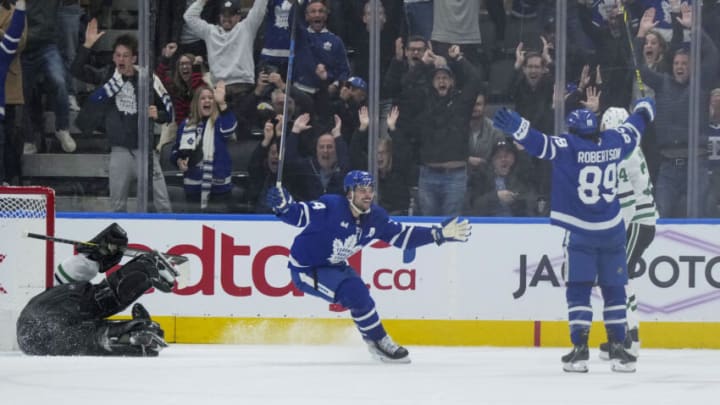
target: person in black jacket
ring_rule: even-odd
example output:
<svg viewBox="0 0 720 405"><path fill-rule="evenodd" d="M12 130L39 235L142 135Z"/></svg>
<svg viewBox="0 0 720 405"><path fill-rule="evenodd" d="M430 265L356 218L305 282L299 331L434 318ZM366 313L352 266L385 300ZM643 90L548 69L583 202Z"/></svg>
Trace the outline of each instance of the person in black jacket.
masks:
<svg viewBox="0 0 720 405"><path fill-rule="evenodd" d="M77 117L76 124L84 133L90 133L98 127L105 130L111 147L109 174L109 182L111 210L117 212L127 212L127 201L132 181L137 178L137 166L139 136L150 136L150 134L138 134L138 108L147 108L149 118L158 123L165 123L173 120L174 111L170 96L157 76L153 75L150 106L145 107L137 105L138 75L134 66L137 61L137 39L130 35L119 36L113 46L113 65L100 69L95 68L89 63L91 48L105 32L98 32L96 19L94 19L87 26L85 43L80 47L71 67L72 74L77 78L88 83L100 85L90 96ZM171 212L171 206L165 181L159 161L159 154L155 150L150 158L151 163L153 201L157 212Z"/></svg>

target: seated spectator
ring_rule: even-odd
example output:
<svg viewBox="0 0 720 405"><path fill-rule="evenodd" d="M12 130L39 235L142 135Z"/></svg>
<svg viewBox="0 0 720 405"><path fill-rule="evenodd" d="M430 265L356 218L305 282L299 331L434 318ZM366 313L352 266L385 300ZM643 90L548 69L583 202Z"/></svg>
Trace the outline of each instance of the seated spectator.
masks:
<svg viewBox="0 0 720 405"><path fill-rule="evenodd" d="M494 147L497 143L506 139L505 135L494 127L491 120L484 115L486 104L486 99L484 94L480 94L476 97L470 121L469 151L468 162L468 180L470 185L476 182L476 178L482 176L489 166L491 153Z"/></svg>
<svg viewBox="0 0 720 405"><path fill-rule="evenodd" d="M97 22L94 18L87 26L84 45L79 49L71 69L74 76L82 81L100 86L90 96L76 119L77 127L87 133L91 133L97 128L103 128L108 138L111 147L109 173L110 207L113 212L126 212L130 188L133 181L137 179L140 154L138 144L138 108L147 108L148 116L156 123L161 124L172 121L173 113L172 103L169 95L158 77L153 75L150 94L152 104L146 107L138 105L138 73L135 67L137 60L137 39L130 35L122 35L117 38L113 46L113 64L102 69L95 68L90 62L90 53L92 47L105 32L98 32ZM158 212L170 212L171 208L164 176L159 161L159 154L156 152L147 158L152 160L152 188L153 202ZM142 136L152 136L148 133Z"/></svg>
<svg viewBox="0 0 720 405"><path fill-rule="evenodd" d="M382 205L392 215L408 215L408 210L410 203L410 190L415 181L410 177L412 171L402 163L406 160L399 155L402 151L393 148L393 138L397 129L396 124L400 114L398 106L394 106L386 118L389 136L381 136L377 144L376 160L378 169L378 193L376 193L377 203ZM359 109L360 125L356 133L352 136L351 152L352 170L368 170L368 131L369 121L368 108L364 106Z"/></svg>
<svg viewBox="0 0 720 405"><path fill-rule="evenodd" d="M310 157L304 157L299 154L298 149L299 138L309 134L310 124L310 115L306 113L301 115L294 121L292 130L286 141L286 173L290 174L287 186L294 198L300 201L308 201L317 199L324 194L332 193L344 195L343 183L344 177L349 169L349 158L348 147L341 135L341 120L335 115L335 126L331 132L323 133L317 137L315 144L315 154Z"/></svg>
<svg viewBox="0 0 720 405"><path fill-rule="evenodd" d="M231 177L232 163L227 143L233 134L237 123L233 112L229 109L225 99L225 84L220 80L214 90L204 84L196 90L192 101L190 114L178 128L178 135L170 159L184 175L183 181L186 199L189 204L194 204L199 211L228 213L232 211L232 184Z"/></svg>
<svg viewBox="0 0 720 405"><path fill-rule="evenodd" d="M467 200L466 215L481 216L532 216L536 215L537 196L531 183L527 182L523 176L519 174L516 160L518 152L511 140L503 140L494 145L491 156L491 165L483 176L476 177L470 187L470 192Z"/></svg>
<svg viewBox="0 0 720 405"><path fill-rule="evenodd" d="M359 126L358 110L363 106L367 104L367 84L362 78L354 76L348 79L341 88L338 99L333 102L332 107L332 111L340 117L343 123L343 136L348 144L350 144L352 135Z"/></svg>
<svg viewBox="0 0 720 405"><path fill-rule="evenodd" d="M255 213L272 213L272 208L268 206L265 200L268 190L276 185L279 156L279 140L281 135L280 128L281 123L274 119L266 122L263 132L263 139L257 146L250 159L248 169L250 180L249 200L254 202Z"/></svg>
<svg viewBox="0 0 720 405"><path fill-rule="evenodd" d="M177 50L177 43L170 42L163 48L161 57L157 66L155 72L171 96L175 114L175 121L167 124L163 125L160 140L157 146L158 152L164 144L175 141L178 127L186 118L189 114L191 105L195 90L205 83L203 79L203 58L192 54L182 54L176 59L174 68L170 70L170 64Z"/></svg>

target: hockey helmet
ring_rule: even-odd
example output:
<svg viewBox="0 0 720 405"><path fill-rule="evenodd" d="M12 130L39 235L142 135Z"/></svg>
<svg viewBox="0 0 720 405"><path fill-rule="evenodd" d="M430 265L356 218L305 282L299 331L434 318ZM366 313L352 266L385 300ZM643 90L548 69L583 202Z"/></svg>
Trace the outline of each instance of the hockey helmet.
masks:
<svg viewBox="0 0 720 405"><path fill-rule="evenodd" d="M611 129L619 126L624 123L629 116L629 114L626 109L618 107L609 107L602 116L601 127L602 130Z"/></svg>
<svg viewBox="0 0 720 405"><path fill-rule="evenodd" d="M344 188L345 192L352 191L358 186L373 186L374 188L375 183L372 175L366 171L358 170L354 170L347 173L344 179Z"/></svg>
<svg viewBox="0 0 720 405"><path fill-rule="evenodd" d="M570 133L578 135L590 135L595 134L598 130L598 120L596 114L589 110L585 109L578 109L571 112L568 116L566 122L568 130Z"/></svg>

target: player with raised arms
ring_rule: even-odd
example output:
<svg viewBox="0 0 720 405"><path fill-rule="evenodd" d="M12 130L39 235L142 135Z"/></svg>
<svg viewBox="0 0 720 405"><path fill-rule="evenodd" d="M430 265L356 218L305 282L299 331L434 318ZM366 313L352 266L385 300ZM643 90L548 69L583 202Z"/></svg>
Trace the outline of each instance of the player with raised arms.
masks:
<svg viewBox="0 0 720 405"><path fill-rule="evenodd" d="M417 247L433 243L440 245L446 242L466 242L470 235L471 227L467 219L460 221L455 217L446 220L440 226L426 227L404 225L390 218L384 209L373 203L376 184L370 173L354 169L344 177L344 195L325 194L315 201L295 202L284 187L278 186L268 190L268 204L283 222L303 229L295 238L291 247L288 265L294 285L303 292L343 306L348 309L371 354L383 362L410 363L408 350L394 342L385 330L367 286L358 274L347 262L348 258L376 239L382 240L400 249L411 251Z"/></svg>
<svg viewBox="0 0 720 405"><path fill-rule="evenodd" d="M620 126L600 132L597 118L593 112L583 109L572 111L567 118L568 135L548 136L530 127L530 123L516 112L505 109L498 110L493 120L494 125L523 145L527 152L542 159L551 160L553 164L550 223L566 230L563 245L565 256L563 268L569 317L570 337L574 347L570 353L562 357L563 369L568 372L588 372L587 362L589 358L588 338L592 320L591 291L595 284L599 285L604 301L603 317L609 342L609 357L612 362L611 370L619 372L635 372L636 358L622 347L626 334L626 295L625 288L628 278L625 249L625 228L618 198L618 167L624 158L635 149L647 124L653 121L655 113L654 100L643 97L635 103L632 115Z"/></svg>

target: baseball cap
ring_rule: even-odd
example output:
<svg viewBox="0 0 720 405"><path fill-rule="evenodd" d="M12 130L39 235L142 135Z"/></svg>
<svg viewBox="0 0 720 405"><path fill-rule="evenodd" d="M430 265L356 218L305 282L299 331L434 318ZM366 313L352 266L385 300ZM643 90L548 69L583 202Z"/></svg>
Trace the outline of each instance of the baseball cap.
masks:
<svg viewBox="0 0 720 405"><path fill-rule="evenodd" d="M367 84L362 78L355 76L348 78L347 83L351 86L360 89L367 92Z"/></svg>
<svg viewBox="0 0 720 405"><path fill-rule="evenodd" d="M226 14L240 14L241 12L241 7L238 0L225 0L222 4L221 9L221 13Z"/></svg>
<svg viewBox="0 0 720 405"><path fill-rule="evenodd" d="M514 154L518 151L517 150L513 142L507 139L502 139L504 140L500 140L494 145L491 153L491 157L495 155L499 150L504 149Z"/></svg>
<svg viewBox="0 0 720 405"><path fill-rule="evenodd" d="M447 65L443 65L436 67L433 73L434 76L437 72L443 71L447 73L450 77L454 78L454 73L451 68Z"/></svg>

